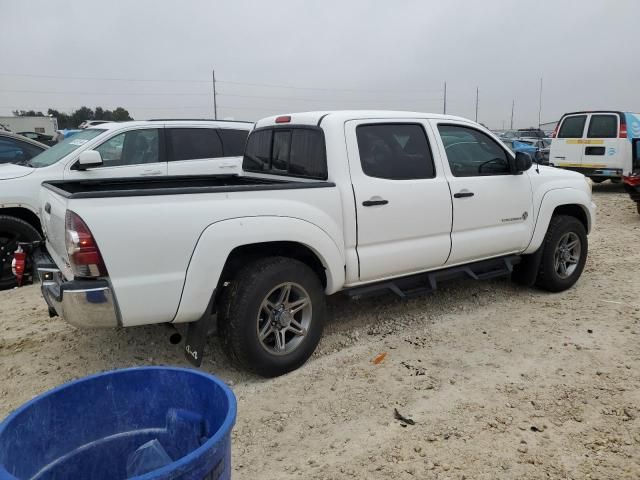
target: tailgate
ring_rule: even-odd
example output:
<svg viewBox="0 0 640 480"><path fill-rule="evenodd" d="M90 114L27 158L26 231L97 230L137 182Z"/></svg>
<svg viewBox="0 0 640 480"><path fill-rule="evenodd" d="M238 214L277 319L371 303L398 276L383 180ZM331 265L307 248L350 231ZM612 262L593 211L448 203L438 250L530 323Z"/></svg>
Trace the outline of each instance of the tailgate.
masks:
<svg viewBox="0 0 640 480"><path fill-rule="evenodd" d="M47 249L58 267L67 279L71 279L73 276L69 267L65 238L65 221L68 199L56 191L55 187L52 187L45 183L41 186L40 197L40 209L42 220L42 226L46 239Z"/></svg>

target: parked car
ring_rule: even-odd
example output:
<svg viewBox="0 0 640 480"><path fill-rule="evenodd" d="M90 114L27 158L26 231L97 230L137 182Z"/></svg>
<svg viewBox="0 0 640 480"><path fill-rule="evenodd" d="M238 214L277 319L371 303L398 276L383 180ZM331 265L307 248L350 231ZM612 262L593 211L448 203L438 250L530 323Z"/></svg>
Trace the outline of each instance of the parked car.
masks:
<svg viewBox="0 0 640 480"><path fill-rule="evenodd" d="M15 164L20 164L28 161L48 148L48 146L39 142L15 133L0 130L0 164L4 164L8 163ZM0 204L1 200L2 190L0 190Z"/></svg>
<svg viewBox="0 0 640 480"><path fill-rule="evenodd" d="M102 125L103 124L110 123L113 121L107 120L84 120L78 127L78 129L85 129L94 126Z"/></svg>
<svg viewBox="0 0 640 480"><path fill-rule="evenodd" d="M48 135L36 132L18 132L18 134L30 139L34 140L49 146L55 145L56 142L51 135Z"/></svg>
<svg viewBox="0 0 640 480"><path fill-rule="evenodd" d="M524 129L519 129L516 131L519 138L532 138L541 139L547 137L546 133L542 130L538 128L531 127Z"/></svg>
<svg viewBox="0 0 640 480"><path fill-rule="evenodd" d="M32 141L23 137L17 137L33 154L19 156L13 149L4 154L7 162L12 160L14 164L0 165L0 244L4 245L5 251L12 250L19 241L31 242L40 239L41 229L39 206L39 185L46 180L82 180L124 177L157 177L171 175L217 174L230 174L239 172L245 141L252 124L243 122L205 121L137 121L133 122L110 123L82 130L34 158L35 153L47 147L34 145ZM0 289L9 288L15 285L15 278L11 273L9 257L0 257Z"/></svg>
<svg viewBox="0 0 640 480"><path fill-rule="evenodd" d="M545 165L549 165L549 147L552 140L548 139L520 138L522 139L502 140L506 145L510 147L513 152L524 152L529 154L539 163Z"/></svg>
<svg viewBox="0 0 640 480"><path fill-rule="evenodd" d="M623 177L623 182L626 190L629 194L631 199L636 202L637 208L638 213L640 214L640 168L639 171L630 175Z"/></svg>
<svg viewBox="0 0 640 480"><path fill-rule="evenodd" d="M513 273L519 282L556 292L571 288L581 275L587 255L587 237L596 216L589 182L580 174L542 166L533 170L528 154L512 154L490 131L469 120L447 115L375 111L297 113L260 120L248 138L241 176L219 177L164 178L148 184L137 179L91 182L66 179L44 183L41 200L49 256L40 262L43 293L51 312L80 327L111 327L159 323L190 324L185 349L189 359L198 365L214 311L225 346L239 365L265 376L279 375L299 367L309 358L320 340L326 315L325 296L344 291L356 296L387 290L402 296L435 288L440 279L468 276L478 279Z"/></svg>
<svg viewBox="0 0 640 480"><path fill-rule="evenodd" d="M632 174L638 162L637 150L640 139L640 114L614 111L570 112L563 115L554 133L551 146L550 163L558 167L580 172L589 177L597 184L608 179L616 183L622 181L622 177Z"/></svg>

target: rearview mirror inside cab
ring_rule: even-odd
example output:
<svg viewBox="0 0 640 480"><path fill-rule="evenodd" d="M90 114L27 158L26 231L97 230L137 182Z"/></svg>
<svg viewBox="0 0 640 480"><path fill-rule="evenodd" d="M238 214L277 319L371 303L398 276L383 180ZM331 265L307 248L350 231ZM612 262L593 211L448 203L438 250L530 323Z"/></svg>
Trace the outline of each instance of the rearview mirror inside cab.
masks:
<svg viewBox="0 0 640 480"><path fill-rule="evenodd" d="M78 170L88 170L86 169L102 166L103 162L100 152L93 150L86 150L81 153L78 161L77 166Z"/></svg>
<svg viewBox="0 0 640 480"><path fill-rule="evenodd" d="M516 152L515 158L513 164L513 170L512 168L514 174L518 174L528 170L532 165L533 161L531 155L525 152Z"/></svg>

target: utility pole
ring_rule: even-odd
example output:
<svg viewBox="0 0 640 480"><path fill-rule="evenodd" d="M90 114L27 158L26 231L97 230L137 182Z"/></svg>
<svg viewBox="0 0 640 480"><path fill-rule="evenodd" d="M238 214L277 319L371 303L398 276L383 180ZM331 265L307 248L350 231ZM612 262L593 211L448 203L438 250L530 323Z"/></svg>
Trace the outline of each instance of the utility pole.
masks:
<svg viewBox="0 0 640 480"><path fill-rule="evenodd" d="M513 129L513 125L514 111L515 100L512 100L511 120L510 124L510 128L511 130Z"/></svg>
<svg viewBox="0 0 640 480"><path fill-rule="evenodd" d="M542 95L543 83L543 79L541 76L540 81L539 100L539 105L538 124L539 129L541 125L541 121L542 101Z"/></svg>
<svg viewBox="0 0 640 480"><path fill-rule="evenodd" d="M444 101L443 110L443 114L446 114L447 96L447 85L445 80L444 85Z"/></svg>
<svg viewBox="0 0 640 480"><path fill-rule="evenodd" d="M216 89L215 70L212 70L213 91L213 97L214 115L214 119L217 120L217 106Z"/></svg>
<svg viewBox="0 0 640 480"><path fill-rule="evenodd" d="M479 94L479 89L477 86L476 91L476 95L475 114L475 118L476 124L478 121L478 112Z"/></svg>

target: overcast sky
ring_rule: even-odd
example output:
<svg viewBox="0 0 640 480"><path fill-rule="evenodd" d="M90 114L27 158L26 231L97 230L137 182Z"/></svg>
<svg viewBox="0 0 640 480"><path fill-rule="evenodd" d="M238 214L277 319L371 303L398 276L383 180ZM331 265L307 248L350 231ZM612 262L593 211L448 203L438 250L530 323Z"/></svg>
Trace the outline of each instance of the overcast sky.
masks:
<svg viewBox="0 0 640 480"><path fill-rule="evenodd" d="M447 82L447 112L474 119L476 86L479 90L479 120L492 128L508 127L514 99L516 128L538 124L539 81L543 77L542 122L557 120L566 111L601 108L640 111L640 62L634 49L640 9L639 0L555 0L523 1L495 0L381 1L347 0L244 1L182 0L178 1L128 0L90 1L62 0L0 0L0 116L17 109L56 109L69 111L81 106L126 107L134 118L213 117L211 70L217 71L218 117L253 120L275 113L346 108L397 109L442 113L443 83Z"/></svg>

